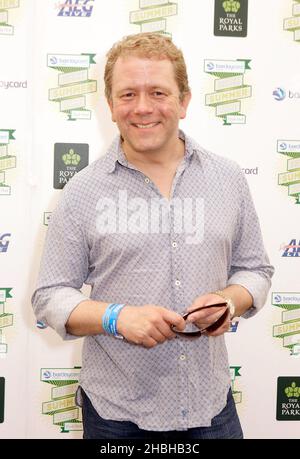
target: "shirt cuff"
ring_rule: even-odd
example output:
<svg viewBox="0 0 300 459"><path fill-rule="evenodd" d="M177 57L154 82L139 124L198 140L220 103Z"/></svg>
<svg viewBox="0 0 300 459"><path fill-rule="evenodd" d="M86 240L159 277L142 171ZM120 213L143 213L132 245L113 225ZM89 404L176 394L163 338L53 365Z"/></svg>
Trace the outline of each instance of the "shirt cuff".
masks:
<svg viewBox="0 0 300 459"><path fill-rule="evenodd" d="M248 271L238 271L232 275L228 281L227 285L240 285L246 289L251 295L253 299L253 304L241 317L245 318L249 318L255 315L264 305L266 301L267 297L271 284L270 280L256 273Z"/></svg>
<svg viewBox="0 0 300 459"><path fill-rule="evenodd" d="M61 336L63 340L74 340L82 337L67 333L66 324L72 311L83 301L89 300L89 298L84 295L79 291L73 288L67 287L49 288L47 292L46 299L44 296L43 301L39 300L38 304L44 303L45 307L39 307L40 311L36 311L37 319L52 328ZM41 295L45 295L45 292L41 293Z"/></svg>

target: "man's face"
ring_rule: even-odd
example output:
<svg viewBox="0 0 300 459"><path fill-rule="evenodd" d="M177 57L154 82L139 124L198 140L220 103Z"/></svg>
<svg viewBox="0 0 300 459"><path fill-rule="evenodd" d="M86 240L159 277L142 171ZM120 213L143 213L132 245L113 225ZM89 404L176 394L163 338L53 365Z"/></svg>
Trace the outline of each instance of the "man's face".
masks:
<svg viewBox="0 0 300 459"><path fill-rule="evenodd" d="M159 153L175 147L178 140L178 128L179 120L185 117L190 95L185 96L181 102L179 90L174 74L172 63L168 59L160 60L142 58L135 56L118 57L114 67L112 82L112 97L109 103L112 115L112 120L117 123L119 130L124 141L123 145L125 152L142 153Z"/></svg>

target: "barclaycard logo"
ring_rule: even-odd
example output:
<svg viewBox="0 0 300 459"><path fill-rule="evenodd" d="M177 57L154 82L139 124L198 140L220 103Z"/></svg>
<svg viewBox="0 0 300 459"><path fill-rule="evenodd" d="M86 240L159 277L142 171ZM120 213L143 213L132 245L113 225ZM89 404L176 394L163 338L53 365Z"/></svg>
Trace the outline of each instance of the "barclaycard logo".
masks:
<svg viewBox="0 0 300 459"><path fill-rule="evenodd" d="M211 71L215 68L214 64L211 62L210 61L207 65L207 69Z"/></svg>
<svg viewBox="0 0 300 459"><path fill-rule="evenodd" d="M274 296L274 302L279 303L282 301L282 297L281 296L277 294L277 295Z"/></svg>
<svg viewBox="0 0 300 459"><path fill-rule="evenodd" d="M286 150L287 148L287 144L285 143L281 143L279 146L281 150Z"/></svg>
<svg viewBox="0 0 300 459"><path fill-rule="evenodd" d="M281 101L285 99L286 97L286 93L284 89L279 87L277 87L273 92L274 99L277 101Z"/></svg>
<svg viewBox="0 0 300 459"><path fill-rule="evenodd" d="M10 242L9 239L11 237L11 233L5 233L1 235L0 236L0 253L4 253L7 252L9 243Z"/></svg>
<svg viewBox="0 0 300 459"><path fill-rule="evenodd" d="M47 370L43 372L43 378L48 379L50 379L52 374L51 373L51 372Z"/></svg>
<svg viewBox="0 0 300 459"><path fill-rule="evenodd" d="M51 56L49 60L50 64L52 65L56 65L58 62L57 58L55 56Z"/></svg>

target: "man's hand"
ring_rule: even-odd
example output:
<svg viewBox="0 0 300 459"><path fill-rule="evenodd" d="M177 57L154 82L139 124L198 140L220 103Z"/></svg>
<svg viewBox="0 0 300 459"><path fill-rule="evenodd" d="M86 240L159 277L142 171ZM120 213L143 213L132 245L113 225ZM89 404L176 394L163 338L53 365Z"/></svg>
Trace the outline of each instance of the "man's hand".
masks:
<svg viewBox="0 0 300 459"><path fill-rule="evenodd" d="M205 329L210 326L217 322L217 321L226 311L226 306L220 307L214 307L201 310L189 315L186 322L191 322L195 324L199 329ZM194 309L211 304L219 303L223 303L224 301L221 297L215 294L206 294L195 299L192 305L187 308L187 312L193 311ZM217 327L214 331L205 330L205 334L209 336L218 336L223 334L229 330L230 326L230 315L228 310L224 321L221 326Z"/></svg>
<svg viewBox="0 0 300 459"><path fill-rule="evenodd" d="M171 325L175 325L177 329L184 330L185 326L185 322L181 315L175 312L160 306L154 305L134 306L126 305L121 311L118 317L117 326L118 332L122 334L126 340L135 344L142 345L147 348L151 348L157 345L175 337L177 335L170 329Z"/></svg>

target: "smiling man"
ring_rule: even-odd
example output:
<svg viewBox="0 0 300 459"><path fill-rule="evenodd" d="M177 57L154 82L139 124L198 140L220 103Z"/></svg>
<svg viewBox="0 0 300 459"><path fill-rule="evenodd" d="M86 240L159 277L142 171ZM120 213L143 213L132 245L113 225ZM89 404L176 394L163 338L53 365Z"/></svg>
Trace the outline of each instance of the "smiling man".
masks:
<svg viewBox="0 0 300 459"><path fill-rule="evenodd" d="M114 45L108 54L105 72L105 90L113 121L117 123L120 133L104 156L76 175L66 186L50 223L37 286L32 301L38 320L52 327L66 340L84 336L83 359L77 401L83 408L84 438L105 439L141 438L163 440L218 438L243 438L242 431L231 392L229 368L224 336L234 316L252 317L264 305L270 285L273 269L265 252L258 220L245 178L237 164L205 150L178 128L180 120L185 118L191 96L183 54L170 39L157 34L143 33L126 37ZM84 283L91 286L90 298L85 297L80 289Z"/></svg>

